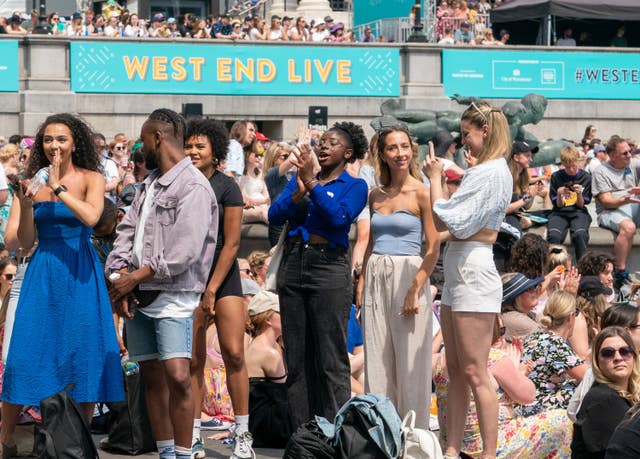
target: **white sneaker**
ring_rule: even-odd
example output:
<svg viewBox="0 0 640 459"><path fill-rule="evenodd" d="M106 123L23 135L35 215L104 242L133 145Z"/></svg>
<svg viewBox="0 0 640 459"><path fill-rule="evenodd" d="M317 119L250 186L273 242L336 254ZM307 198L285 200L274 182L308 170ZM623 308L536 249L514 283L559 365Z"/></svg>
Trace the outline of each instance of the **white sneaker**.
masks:
<svg viewBox="0 0 640 459"><path fill-rule="evenodd" d="M203 459L207 456L205 451L203 442L199 439L195 439L192 446L192 451L191 458L194 459Z"/></svg>
<svg viewBox="0 0 640 459"><path fill-rule="evenodd" d="M253 439L250 432L246 432L234 435L233 439L234 439L233 453L229 459L256 459L256 455L252 448Z"/></svg>

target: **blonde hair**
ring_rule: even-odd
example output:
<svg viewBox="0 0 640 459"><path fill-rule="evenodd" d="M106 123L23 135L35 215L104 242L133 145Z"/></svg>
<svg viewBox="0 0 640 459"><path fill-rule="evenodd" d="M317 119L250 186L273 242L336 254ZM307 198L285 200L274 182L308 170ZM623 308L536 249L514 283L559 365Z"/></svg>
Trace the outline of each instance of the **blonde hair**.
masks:
<svg viewBox="0 0 640 459"><path fill-rule="evenodd" d="M283 143L271 142L265 152L264 160L263 165L263 175L265 176L268 171L276 165L276 161L282 151L290 153L292 149L289 145Z"/></svg>
<svg viewBox="0 0 640 459"><path fill-rule="evenodd" d="M546 302L542 318L540 319L540 323L547 329L557 327L563 325L568 317L575 313L576 305L576 298L571 294L562 290L557 290L549 296Z"/></svg>
<svg viewBox="0 0 640 459"><path fill-rule="evenodd" d="M600 349L604 341L608 338L617 336L623 339L628 346L633 350L633 361L632 372L628 384L627 390L617 391L620 396L628 400L633 404L640 402L640 371L637 353L632 338L624 328L616 326L612 326L604 329L596 336L592 349L592 369L595 381L613 388L615 383L605 376L599 366Z"/></svg>
<svg viewBox="0 0 640 459"><path fill-rule="evenodd" d="M599 329L599 320L605 312L610 306L605 297L604 294L599 294L593 297L589 298L579 295L576 297L576 306L581 311L585 318L587 324L588 338L589 344L592 344L594 338L597 333L595 330Z"/></svg>
<svg viewBox="0 0 640 459"><path fill-rule="evenodd" d="M566 164L573 165L578 163L580 159L580 154L574 146L569 146L562 149L560 155L560 160L562 164Z"/></svg>
<svg viewBox="0 0 640 459"><path fill-rule="evenodd" d="M250 335L254 338L263 332L263 328L266 323L277 311L271 309L251 316L250 315L245 328L249 331Z"/></svg>
<svg viewBox="0 0 640 459"><path fill-rule="evenodd" d="M461 121L467 121L480 129L486 124L488 128L487 138L484 141L482 150L477 157L477 164L479 164L499 158L508 158L511 148L511 140L509 126L506 118L501 110L486 103L481 102L470 105L463 113L461 117Z"/></svg>
<svg viewBox="0 0 640 459"><path fill-rule="evenodd" d="M4 163L5 162L17 156L18 152L18 148L15 144L9 143L0 149L0 162Z"/></svg>
<svg viewBox="0 0 640 459"><path fill-rule="evenodd" d="M530 183L530 178L529 173L527 168L520 169L519 165L513 159L514 154L509 161L509 169L511 173L513 180L513 191L516 193L523 193L528 192L529 187ZM520 152L515 154L521 154Z"/></svg>
<svg viewBox="0 0 640 459"><path fill-rule="evenodd" d="M389 185L391 181L391 175L389 166L383 159L385 145L385 141L388 135L395 132L402 132L407 136L412 150L412 155L409 166L409 174L413 177L421 181L420 169L418 159L418 150L417 145L413 140L407 128L400 126L385 129L378 133L378 137L373 160L375 175L379 182L383 187Z"/></svg>
<svg viewBox="0 0 640 459"><path fill-rule="evenodd" d="M571 266L571 258L568 252L564 246L560 245L551 245L549 248L549 253L547 259L547 271L545 272L550 272L558 266L562 265L568 270Z"/></svg>
<svg viewBox="0 0 640 459"><path fill-rule="evenodd" d="M252 251L247 258L247 260L253 272L258 268L262 267L265 263L268 257L270 256L268 252L260 251Z"/></svg>

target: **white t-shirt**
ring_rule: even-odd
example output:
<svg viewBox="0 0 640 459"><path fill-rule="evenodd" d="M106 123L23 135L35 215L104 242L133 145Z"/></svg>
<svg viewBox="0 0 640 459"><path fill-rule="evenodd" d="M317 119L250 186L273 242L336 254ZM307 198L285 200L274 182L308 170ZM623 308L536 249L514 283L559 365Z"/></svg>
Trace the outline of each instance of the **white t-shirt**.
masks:
<svg viewBox="0 0 640 459"><path fill-rule="evenodd" d="M139 311L152 318L162 318L171 317L182 318L191 317L198 306L200 298L200 293L194 292L167 291L160 294L150 305ZM132 251L132 262L134 266L139 267L143 258L144 234L144 228L151 209L156 191L155 180L148 188L141 210L139 220L137 224Z"/></svg>
<svg viewBox="0 0 640 459"><path fill-rule="evenodd" d="M321 42L325 41L328 36L331 34L326 29L320 32L313 32L312 35L312 41L315 42Z"/></svg>
<svg viewBox="0 0 640 459"><path fill-rule="evenodd" d="M8 184L7 182L6 175L4 167L0 163L0 191L9 189L8 188Z"/></svg>
<svg viewBox="0 0 640 459"><path fill-rule="evenodd" d="M101 163L103 170L103 176L107 185L115 179L119 179L119 173L117 164L112 159L103 156L101 159ZM105 192L105 196L115 201L115 190Z"/></svg>
<svg viewBox="0 0 640 459"><path fill-rule="evenodd" d="M231 171L235 174L237 181L243 175L244 169L244 151L242 146L239 142L232 138L229 143L226 161L226 170Z"/></svg>

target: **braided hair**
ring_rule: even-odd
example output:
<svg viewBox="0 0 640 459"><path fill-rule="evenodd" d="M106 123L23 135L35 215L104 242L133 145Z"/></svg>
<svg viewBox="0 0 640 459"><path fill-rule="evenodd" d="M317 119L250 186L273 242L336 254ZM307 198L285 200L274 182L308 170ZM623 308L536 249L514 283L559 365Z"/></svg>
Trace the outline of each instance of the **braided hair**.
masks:
<svg viewBox="0 0 640 459"><path fill-rule="evenodd" d="M153 111L148 118L150 120L163 122L172 126L174 135L182 145L186 139L185 137L186 133L186 122L183 116L170 109L166 108L161 108Z"/></svg>

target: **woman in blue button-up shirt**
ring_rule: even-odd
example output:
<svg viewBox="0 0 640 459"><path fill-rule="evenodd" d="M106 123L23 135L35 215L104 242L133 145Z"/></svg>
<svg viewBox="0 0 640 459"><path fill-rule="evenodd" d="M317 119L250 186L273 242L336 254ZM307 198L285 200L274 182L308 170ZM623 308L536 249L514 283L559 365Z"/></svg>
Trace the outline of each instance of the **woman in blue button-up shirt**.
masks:
<svg viewBox="0 0 640 459"><path fill-rule="evenodd" d="M291 416L295 428L318 414L332 420L338 410L350 397L350 371L346 345L346 331L352 295L348 236L351 224L366 204L368 189L364 180L351 177L344 169L347 163L363 158L367 147L367 140L361 127L349 122L335 123L322 137L316 150L317 159L321 169L314 175L311 146L302 144L295 153L298 172L269 210L269 223L275 225L289 224L286 247L278 273L277 287L279 296L288 374L287 382Z"/></svg>

